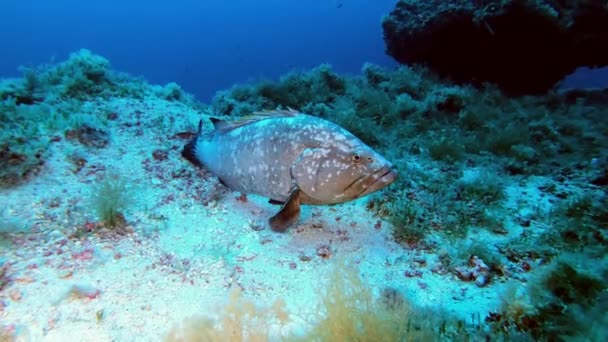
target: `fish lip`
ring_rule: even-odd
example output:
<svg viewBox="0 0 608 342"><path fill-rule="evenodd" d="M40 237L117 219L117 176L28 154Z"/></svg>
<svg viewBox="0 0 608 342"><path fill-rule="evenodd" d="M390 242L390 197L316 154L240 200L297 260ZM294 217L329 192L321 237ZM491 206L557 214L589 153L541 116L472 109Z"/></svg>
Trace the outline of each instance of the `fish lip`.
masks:
<svg viewBox="0 0 608 342"><path fill-rule="evenodd" d="M379 170L387 170L377 179L380 180L381 180L386 176L390 174L392 177L396 178L397 174L396 169L393 167L384 167Z"/></svg>
<svg viewBox="0 0 608 342"><path fill-rule="evenodd" d="M369 186L372 187L379 182L382 182L385 186L390 184L396 179L397 175L396 168L387 166L382 168L377 171L374 175L380 172L384 172Z"/></svg>
<svg viewBox="0 0 608 342"><path fill-rule="evenodd" d="M375 177L375 180L356 197L362 197L381 189L391 184L395 180L397 176L397 172L395 168L391 166L387 166L380 168L369 176L364 179L368 179L371 177ZM381 174L380 177L376 175Z"/></svg>

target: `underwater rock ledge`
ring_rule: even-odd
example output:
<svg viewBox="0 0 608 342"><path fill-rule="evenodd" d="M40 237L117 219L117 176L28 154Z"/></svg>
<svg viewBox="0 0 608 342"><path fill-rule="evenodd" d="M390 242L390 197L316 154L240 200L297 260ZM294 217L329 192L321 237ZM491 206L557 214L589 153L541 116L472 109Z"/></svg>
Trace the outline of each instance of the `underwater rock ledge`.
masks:
<svg viewBox="0 0 608 342"><path fill-rule="evenodd" d="M608 9L608 2L599 0L583 1L549 1L515 0L489 1L431 0L427 1L401 0L390 14L384 18L382 23L387 54L402 64L417 63L426 65L441 75L459 82L471 82L476 83L489 82L497 84L506 92L514 95L544 93L564 77L579 67L599 67L608 65Z"/></svg>

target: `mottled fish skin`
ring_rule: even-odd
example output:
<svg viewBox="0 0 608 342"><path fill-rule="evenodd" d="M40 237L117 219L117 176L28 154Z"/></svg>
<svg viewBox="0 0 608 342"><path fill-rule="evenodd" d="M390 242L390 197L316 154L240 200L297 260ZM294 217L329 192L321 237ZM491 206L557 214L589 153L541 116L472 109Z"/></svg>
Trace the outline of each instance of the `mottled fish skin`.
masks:
<svg viewBox="0 0 608 342"><path fill-rule="evenodd" d="M256 194L281 202L297 197L297 204L334 204L349 201L369 194L385 187L395 180L396 173L391 163L343 128L329 121L310 115L289 110L260 113L256 116L235 122L214 121L215 131L211 139L204 139L200 134L184 148L183 155L193 163L204 165L227 186L234 190L250 194ZM292 196L296 190L298 196Z"/></svg>

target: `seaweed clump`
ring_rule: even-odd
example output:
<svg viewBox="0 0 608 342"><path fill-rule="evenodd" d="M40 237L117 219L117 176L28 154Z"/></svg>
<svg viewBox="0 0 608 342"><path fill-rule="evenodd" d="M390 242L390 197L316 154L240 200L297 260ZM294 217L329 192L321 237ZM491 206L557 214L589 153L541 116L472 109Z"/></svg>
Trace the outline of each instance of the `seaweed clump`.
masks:
<svg viewBox="0 0 608 342"><path fill-rule="evenodd" d="M113 97L129 97L142 98L144 94L143 82L137 80L133 82L126 74L122 74L112 70L110 62L105 58L86 49L82 49L71 54L66 61L60 63L35 67L21 67L23 77L13 91L1 93L0 99L8 97L16 97L22 105L60 100L86 100L98 97L106 98Z"/></svg>
<svg viewBox="0 0 608 342"><path fill-rule="evenodd" d="M326 280L318 306L314 309L315 315L303 317L308 327L307 332L296 334L284 334L280 336L273 331L284 331L290 321L290 315L285 311L283 300L276 300L273 305L265 308L256 306L254 302L242 298L242 292L237 289L231 291L228 304L221 311L218 320L206 318L192 318L172 330L167 337L167 341L189 342L194 341L267 341L271 340L328 342L333 341L427 341L450 340L480 340L491 337L481 330L481 321L467 322L453 317L445 312L415 309L398 290L390 287L382 289L378 297L374 296L372 289L364 284L356 271L343 263L339 263Z"/></svg>
<svg viewBox="0 0 608 342"><path fill-rule="evenodd" d="M196 107L194 99L173 82L164 87L147 85L143 80L112 70L108 59L83 49L73 53L63 62L33 67L21 67L22 77L13 79L0 79L0 188L12 187L26 182L41 171L49 154L49 146L60 141L63 135L69 138L75 133L82 134L82 127L88 126L90 131L85 133L99 133L102 126L109 124L104 117L87 107L93 100L98 108L99 99L121 98L142 99L146 96L155 96L168 101L179 101Z"/></svg>
<svg viewBox="0 0 608 342"><path fill-rule="evenodd" d="M261 342L271 340L271 324L277 324L284 327L289 321L289 314L285 311L283 300L277 300L270 308L263 308L256 306L254 302L244 298L240 289L236 288L229 293L229 300L226 306L220 310L220 317L217 321L203 317L195 317L188 320L179 326L174 328L167 336L166 341L171 342L221 341L244 341Z"/></svg>
<svg viewBox="0 0 608 342"><path fill-rule="evenodd" d="M606 334L606 320L605 309L608 302L608 276L606 269L596 268L600 276L595 275L573 266L571 261L562 258L555 262L534 279L524 292L513 290L504 297L502 308L497 312L490 313L485 320L492 328L495 334L507 337L523 332L535 340L547 340L554 341L567 339L582 340L597 340L593 337L598 337Z"/></svg>
<svg viewBox="0 0 608 342"><path fill-rule="evenodd" d="M303 340L310 341L398 341L407 336L412 338L415 334L421 337L430 331L416 332L407 328L407 319L410 308L401 297L394 291L385 292L380 301L375 300L370 289L364 285L356 272L343 265L335 268L328 280L328 285L325 290L317 311L320 315L320 320L312 323L313 327Z"/></svg>
<svg viewBox="0 0 608 342"><path fill-rule="evenodd" d="M124 213L132 199L132 193L129 188L128 183L124 178L117 176L107 176L105 180L98 186L94 190L91 199L91 203L101 221L106 229L121 231L126 231L127 223Z"/></svg>
<svg viewBox="0 0 608 342"><path fill-rule="evenodd" d="M107 97L120 92L119 88L131 88L120 81L115 73L109 69L109 63L106 59L87 50L81 50L72 54L67 61L54 65L47 65L35 68L22 68L23 77L19 79L4 79L0 81L0 187L12 187L25 182L42 170L48 155L49 146L54 142L59 141L62 132L82 121L82 114L78 114L85 100L100 96ZM88 122L96 122L97 118L88 118Z"/></svg>

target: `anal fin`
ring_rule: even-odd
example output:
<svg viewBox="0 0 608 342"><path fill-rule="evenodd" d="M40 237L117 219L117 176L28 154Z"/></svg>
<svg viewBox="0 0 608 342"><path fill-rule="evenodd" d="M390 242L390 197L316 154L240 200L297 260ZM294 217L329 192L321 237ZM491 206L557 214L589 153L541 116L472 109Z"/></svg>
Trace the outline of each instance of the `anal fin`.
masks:
<svg viewBox="0 0 608 342"><path fill-rule="evenodd" d="M300 214L300 190L296 187L292 192L287 200L283 206L278 213L273 216L269 219L269 223L273 231L278 232L282 232L286 231L289 227L298 221Z"/></svg>

